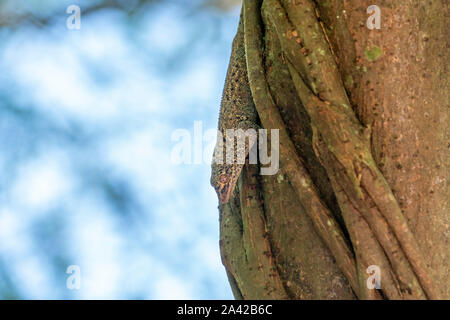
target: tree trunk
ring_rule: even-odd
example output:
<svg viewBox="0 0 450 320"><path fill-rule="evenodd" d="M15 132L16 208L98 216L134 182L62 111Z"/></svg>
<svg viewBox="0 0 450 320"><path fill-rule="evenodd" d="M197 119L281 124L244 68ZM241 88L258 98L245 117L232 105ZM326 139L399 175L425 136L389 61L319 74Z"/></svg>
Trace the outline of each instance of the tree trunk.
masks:
<svg viewBox="0 0 450 320"><path fill-rule="evenodd" d="M280 171L274 176L260 176L257 165L245 165L231 201L220 206L221 247L222 257L235 297L248 299L450 299L450 268L448 188L450 149L448 128L450 101L448 71L450 37L446 29L450 13L448 0L418 1L377 1L381 16L381 29L370 30L365 23L370 17L367 10L373 1L357 0L336 1L324 0L244 0L243 25L239 32L245 33L248 76L254 101L263 128L280 130ZM379 287L372 290L370 272L380 275Z"/></svg>

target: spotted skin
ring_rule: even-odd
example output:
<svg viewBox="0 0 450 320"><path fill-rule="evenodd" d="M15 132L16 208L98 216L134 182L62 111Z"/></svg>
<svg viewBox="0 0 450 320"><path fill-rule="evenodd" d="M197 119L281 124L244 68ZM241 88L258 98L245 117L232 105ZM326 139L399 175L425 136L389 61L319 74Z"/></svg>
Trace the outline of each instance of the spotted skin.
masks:
<svg viewBox="0 0 450 320"><path fill-rule="evenodd" d="M244 153L245 159L256 140L250 138L245 144L238 146L235 140L234 157L232 163L225 161L226 147L226 129L239 129L246 130L259 128L257 112L253 100L247 76L247 67L245 53L243 20L241 15L238 31L233 41L232 52L222 97L218 129L222 133L223 143L216 145L215 155L218 151L223 156L224 164L216 163L213 158L211 180L211 184L217 192L220 203L227 203L232 195L244 165L242 161L238 161L238 155ZM222 147L222 151L217 149Z"/></svg>

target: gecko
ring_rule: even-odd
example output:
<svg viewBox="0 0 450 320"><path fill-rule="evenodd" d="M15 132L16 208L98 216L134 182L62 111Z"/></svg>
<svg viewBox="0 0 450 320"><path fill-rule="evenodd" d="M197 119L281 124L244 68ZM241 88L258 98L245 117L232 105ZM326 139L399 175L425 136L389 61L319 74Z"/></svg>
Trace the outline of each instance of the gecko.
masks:
<svg viewBox="0 0 450 320"><path fill-rule="evenodd" d="M258 116L251 92L247 74L247 66L245 52L243 17L241 14L238 30L233 42L231 55L221 101L218 129L221 134L218 138L222 138L224 143L217 143L215 149L214 154L226 155L226 133L227 129L240 129L245 130L252 129L259 130ZM217 163L214 156L212 163L211 174L211 184L215 189L221 204L227 203L232 195L244 165L237 161L237 154L243 151L246 158L256 141L250 139L245 145L245 150L234 149L234 162L227 161L223 161L224 163Z"/></svg>

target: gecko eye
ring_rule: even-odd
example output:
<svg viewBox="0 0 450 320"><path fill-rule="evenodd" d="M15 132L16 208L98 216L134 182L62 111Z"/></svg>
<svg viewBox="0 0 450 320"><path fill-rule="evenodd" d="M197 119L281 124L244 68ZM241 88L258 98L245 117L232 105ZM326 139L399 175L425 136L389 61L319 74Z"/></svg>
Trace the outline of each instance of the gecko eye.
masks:
<svg viewBox="0 0 450 320"><path fill-rule="evenodd" d="M229 179L228 175L224 174L221 174L219 177L219 181L224 184L228 182L229 180Z"/></svg>

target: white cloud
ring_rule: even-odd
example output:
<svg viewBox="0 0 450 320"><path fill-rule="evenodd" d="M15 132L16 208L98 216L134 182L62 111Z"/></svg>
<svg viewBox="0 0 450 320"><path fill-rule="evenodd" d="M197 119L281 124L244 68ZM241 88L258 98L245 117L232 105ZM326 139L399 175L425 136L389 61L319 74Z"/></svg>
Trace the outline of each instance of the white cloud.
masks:
<svg viewBox="0 0 450 320"><path fill-rule="evenodd" d="M205 268L209 268L211 272L220 272L224 270L221 261L220 253L218 244L218 240L216 241L211 241L211 238L207 237L199 237L195 242L194 252L201 261Z"/></svg>
<svg viewBox="0 0 450 320"><path fill-rule="evenodd" d="M75 32L69 34L68 39L51 40L31 34L29 38L24 35L7 45L3 59L4 67L11 75L21 88L38 107L58 117L74 117L87 123L98 122L105 122L115 119L122 119L128 116L158 111L163 112L169 109L161 82L156 78L152 76L151 71L136 56L132 49L128 45L128 40L123 33L118 31L113 21L103 21L103 25L96 23L84 32L82 36ZM107 73L103 76L108 79L106 85L98 82L95 77L97 71ZM103 70L90 70L94 65L103 67ZM92 64L85 64L88 60Z"/></svg>
<svg viewBox="0 0 450 320"><path fill-rule="evenodd" d="M18 175L11 189L13 202L22 206L25 208L36 212L45 210L63 200L71 191L73 187L73 179L68 168L66 168L64 163L67 161L62 155L55 153L50 152L26 163L19 168Z"/></svg>
<svg viewBox="0 0 450 320"><path fill-rule="evenodd" d="M106 145L104 153L107 161L114 166L116 171L129 177L135 183L142 188L145 193L163 193L173 189L177 186L178 177L172 169L170 157L170 145L167 144L170 142L170 136L167 129L164 125L157 125L153 122L151 127L133 131L118 137L112 137Z"/></svg>
<svg viewBox="0 0 450 320"><path fill-rule="evenodd" d="M194 298L194 297L189 284L192 282L186 279L182 279L172 274L165 274L159 273L157 279L155 279L153 297L153 299L163 300L167 299L182 300L189 300Z"/></svg>
<svg viewBox="0 0 450 320"><path fill-rule="evenodd" d="M21 215L17 212L15 212L8 208L2 208L0 211L0 251L4 254L10 254L16 252L22 252L26 250L30 244L30 240L26 234L26 223Z"/></svg>
<svg viewBox="0 0 450 320"><path fill-rule="evenodd" d="M45 259L40 259L37 255L28 253L28 254L16 258L12 267L16 275L17 280L21 285L21 291L24 293L26 298L31 299L54 299L58 298L53 286L52 275L48 273L47 267L49 266Z"/></svg>
<svg viewBox="0 0 450 320"><path fill-rule="evenodd" d="M116 221L106 210L101 203L89 197L80 197L72 204L74 209L69 220L70 227L69 243L70 241L73 259L70 263L75 265L79 265L81 269L81 288L78 294L84 299L112 299L120 295L120 277L123 264L120 254L125 242L122 234L118 232L117 228Z"/></svg>
<svg viewBox="0 0 450 320"><path fill-rule="evenodd" d="M142 28L143 32L140 34L141 40L149 45L149 50L160 50L163 52L172 53L184 44L186 40L185 26L181 24L182 18L178 13L178 10L174 10L174 6L166 5L165 7L161 7L157 15L151 14L144 20L146 23Z"/></svg>

